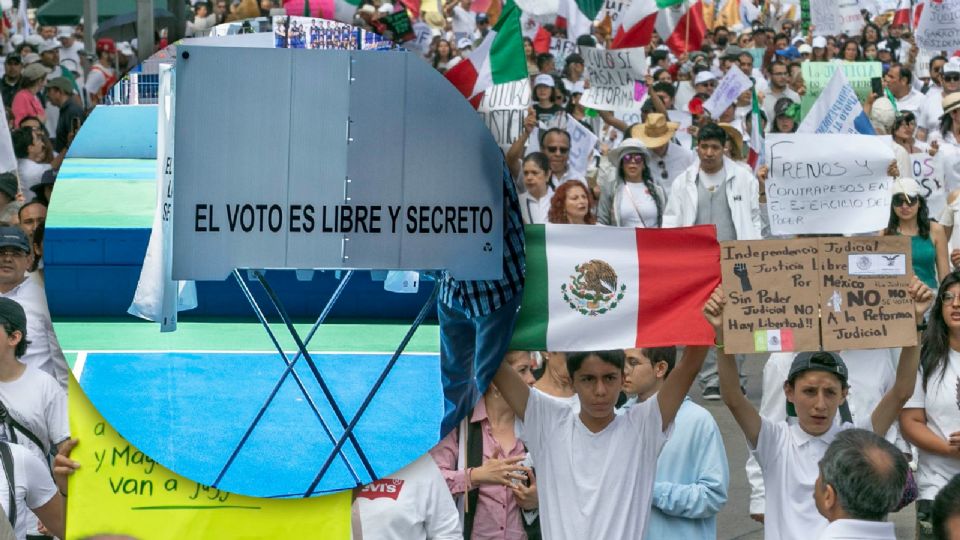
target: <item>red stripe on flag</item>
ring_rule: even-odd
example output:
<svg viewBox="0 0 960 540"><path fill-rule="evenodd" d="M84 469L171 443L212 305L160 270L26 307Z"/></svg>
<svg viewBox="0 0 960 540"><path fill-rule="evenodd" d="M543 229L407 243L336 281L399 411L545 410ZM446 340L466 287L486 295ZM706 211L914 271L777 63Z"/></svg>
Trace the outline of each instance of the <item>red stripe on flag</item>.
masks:
<svg viewBox="0 0 960 540"><path fill-rule="evenodd" d="M716 238L716 229L712 224L691 227L667 229L636 229L639 285L639 302L636 347L652 347L678 345L711 345L715 337L713 330L702 315L702 307L720 281L720 248Z"/></svg>
<svg viewBox="0 0 960 540"><path fill-rule="evenodd" d="M617 33L611 45L611 49L624 48L628 48L649 45L656 23L657 13L654 13L644 18L625 32L622 26Z"/></svg>
<svg viewBox="0 0 960 540"><path fill-rule="evenodd" d="M688 52L699 50L702 44L704 35L706 34L706 26L703 19L701 5L695 2L680 19L679 23L671 35L666 37L665 43L673 53L678 55Z"/></svg>
<svg viewBox="0 0 960 540"><path fill-rule="evenodd" d="M479 75L475 67L471 61L464 59L445 73L445 77L451 82L463 96L469 99L472 95L474 89Z"/></svg>
<svg viewBox="0 0 960 540"><path fill-rule="evenodd" d="M533 43L534 51L539 54L542 53L546 53L550 51L551 39L551 34L540 25L533 39Z"/></svg>

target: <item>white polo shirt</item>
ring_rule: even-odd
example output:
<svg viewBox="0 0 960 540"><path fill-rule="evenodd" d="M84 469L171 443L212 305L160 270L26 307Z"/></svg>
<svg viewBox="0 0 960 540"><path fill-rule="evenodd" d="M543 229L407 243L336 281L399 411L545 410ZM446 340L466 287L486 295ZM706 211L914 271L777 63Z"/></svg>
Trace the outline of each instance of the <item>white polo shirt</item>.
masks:
<svg viewBox="0 0 960 540"><path fill-rule="evenodd" d="M547 223L551 199L555 191L547 185L547 193L539 199L535 198L527 192L522 193L517 196L519 201L523 222L525 224L543 224Z"/></svg>
<svg viewBox="0 0 960 540"><path fill-rule="evenodd" d="M817 536L828 524L827 520L818 513L813 496L814 485L819 473L818 463L837 434L843 430L862 426L863 420L858 420L856 425L847 422L840 426L834 425L823 435L815 436L805 433L798 424L789 424L784 421L774 422L761 417L761 426L756 449L757 460L763 473L765 492L765 507L764 538L772 540L808 540ZM872 423L869 415L866 419L867 427Z"/></svg>
<svg viewBox="0 0 960 540"><path fill-rule="evenodd" d="M848 519L841 519L830 523L823 531L818 538L818 540L896 540L895 529L894 523L890 522L879 522Z"/></svg>

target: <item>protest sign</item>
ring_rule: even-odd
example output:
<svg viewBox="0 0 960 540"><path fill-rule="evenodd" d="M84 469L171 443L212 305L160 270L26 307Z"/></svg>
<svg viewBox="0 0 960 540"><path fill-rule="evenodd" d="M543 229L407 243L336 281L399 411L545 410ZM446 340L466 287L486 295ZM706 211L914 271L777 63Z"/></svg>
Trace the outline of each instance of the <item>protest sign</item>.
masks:
<svg viewBox="0 0 960 540"><path fill-rule="evenodd" d="M568 155L568 162L571 170L578 173L584 180L591 159L595 150L598 137L578 121L566 114L557 115L549 124L542 124L531 132L526 149L527 153L540 151L539 140L540 129L560 128L565 129L570 136L571 145Z"/></svg>
<svg viewBox="0 0 960 540"><path fill-rule="evenodd" d="M732 64L708 100L704 103L704 107L710 114L713 119L718 119L725 110L745 91L750 89L753 84L750 78L746 75L734 64Z"/></svg>
<svg viewBox="0 0 960 540"><path fill-rule="evenodd" d="M609 16L612 28L616 29L618 26L618 22L621 16L630 5L632 0L605 0L601 13L597 20L603 20L604 16Z"/></svg>
<svg viewBox="0 0 960 540"><path fill-rule="evenodd" d="M667 113L670 121L678 123L679 127L675 136L680 145L687 149L693 147L693 139L690 131L692 124L692 114L686 111L668 110Z"/></svg>
<svg viewBox="0 0 960 540"><path fill-rule="evenodd" d="M923 49L938 51L944 50L949 52L960 48L960 0L942 0L925 2L916 31L916 41L918 46Z"/></svg>
<svg viewBox="0 0 960 540"><path fill-rule="evenodd" d="M820 344L819 307L817 259L818 247L817 239L736 241L721 243L721 266L724 291L727 298L727 307L724 311L724 349L732 353L743 353L818 350Z"/></svg>
<svg viewBox="0 0 960 540"><path fill-rule="evenodd" d="M393 33L393 41L399 43L403 43L417 38L406 10L401 10L381 17L381 19Z"/></svg>
<svg viewBox="0 0 960 540"><path fill-rule="evenodd" d="M577 52L577 42L561 38L552 37L550 41L550 54L555 58L555 65L558 72L562 71L565 65L566 58L571 54Z"/></svg>
<svg viewBox="0 0 960 540"><path fill-rule="evenodd" d="M822 343L824 350L868 349L916 345L917 336L913 302L907 291L913 274L910 238L902 236L891 237L820 238Z"/></svg>
<svg viewBox="0 0 960 540"><path fill-rule="evenodd" d="M478 111L500 147L506 151L520 135L523 129L523 122L530 104L530 98L531 94L529 78L496 85L490 88L484 93L479 106Z"/></svg>
<svg viewBox="0 0 960 540"><path fill-rule="evenodd" d="M607 50L590 47L581 47L581 53L585 61L586 78L590 81L590 86L581 97L581 105L598 110L632 110L639 111L643 102L635 99L635 81L643 81L646 70L646 62L643 48L638 48Z"/></svg>
<svg viewBox="0 0 960 540"><path fill-rule="evenodd" d="M809 0L810 21L815 27L818 35L832 35L841 33L841 24L840 7L836 0Z"/></svg>
<svg viewBox="0 0 960 540"><path fill-rule="evenodd" d="M156 463L122 438L98 413L72 376L68 393L71 434L80 441L70 457L82 465L70 478L67 505L68 538L73 539L109 532L150 540L170 540L186 538L278 538L301 535L306 529L316 538L347 538L350 533L351 496L349 491L314 498L282 499L251 498L223 492L177 475Z"/></svg>
<svg viewBox="0 0 960 540"><path fill-rule="evenodd" d="M941 54L937 51L933 51L922 49L920 49L916 57L914 76L918 78L930 78L930 65L933 57Z"/></svg>
<svg viewBox="0 0 960 540"><path fill-rule="evenodd" d="M842 69L848 83L853 89L862 104L871 92L871 78L882 76L882 65L878 62L846 62L842 63L828 62L802 62L801 67L802 76L805 82L807 91L801 102L801 114L805 116L829 83L836 69Z"/></svg>
<svg viewBox="0 0 960 540"><path fill-rule="evenodd" d="M841 33L850 36L859 34L864 26L864 20L860 10L860 0L835 0L839 6L839 10L841 29ZM820 33L819 27L816 32Z"/></svg>
<svg viewBox="0 0 960 540"><path fill-rule="evenodd" d="M912 170L910 175L917 180L921 187L921 195L925 198L931 218L938 219L946 205L947 193L940 161L926 153L910 154Z"/></svg>
<svg viewBox="0 0 960 540"><path fill-rule="evenodd" d="M835 70L829 83L803 120L797 130L798 133L844 133L853 134L860 133L874 135L875 131L864 111L855 93L846 80L843 70Z"/></svg>
<svg viewBox="0 0 960 540"><path fill-rule="evenodd" d="M889 217L890 200L889 189L891 179L885 173L894 156L889 145L877 144L875 136L826 134L797 134L769 134L764 141L769 171L766 189L771 230L774 235L801 234L846 234L876 231L885 227Z"/></svg>
<svg viewBox="0 0 960 540"><path fill-rule="evenodd" d="M413 31L415 32L416 36L415 44L410 46L424 55L429 52L432 39L432 31L430 26L426 22L418 21L413 24Z"/></svg>

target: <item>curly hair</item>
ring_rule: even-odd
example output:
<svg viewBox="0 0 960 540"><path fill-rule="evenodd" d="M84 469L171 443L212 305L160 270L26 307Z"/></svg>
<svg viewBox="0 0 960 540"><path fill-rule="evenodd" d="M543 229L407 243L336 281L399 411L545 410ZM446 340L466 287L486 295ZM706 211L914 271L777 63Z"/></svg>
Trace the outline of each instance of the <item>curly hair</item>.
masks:
<svg viewBox="0 0 960 540"><path fill-rule="evenodd" d="M588 202L588 212L584 219L584 222L591 225L596 223L596 217L592 211L595 205L593 196L586 184L579 180L568 180L555 189L556 190L550 201L550 208L548 212L548 223L563 224L569 223L566 213L565 206L568 192L573 188L578 188L583 189L586 194Z"/></svg>

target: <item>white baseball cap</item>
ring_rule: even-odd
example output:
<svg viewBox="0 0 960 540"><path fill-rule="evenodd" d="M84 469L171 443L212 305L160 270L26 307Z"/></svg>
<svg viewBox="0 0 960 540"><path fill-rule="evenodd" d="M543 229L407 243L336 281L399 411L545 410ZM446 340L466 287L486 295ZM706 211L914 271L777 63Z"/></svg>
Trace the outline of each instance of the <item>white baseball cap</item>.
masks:
<svg viewBox="0 0 960 540"><path fill-rule="evenodd" d="M822 48L820 49L826 48L827 44L827 39L823 36L815 36L812 41L812 47L815 48Z"/></svg>
<svg viewBox="0 0 960 540"><path fill-rule="evenodd" d="M543 85L547 86L551 88L555 87L555 83L553 77L549 75L545 74L540 74L535 77L534 82L534 88L537 86Z"/></svg>
<svg viewBox="0 0 960 540"><path fill-rule="evenodd" d="M716 80L716 76L709 70L705 70L698 73L695 78L694 85L701 84L714 80Z"/></svg>

